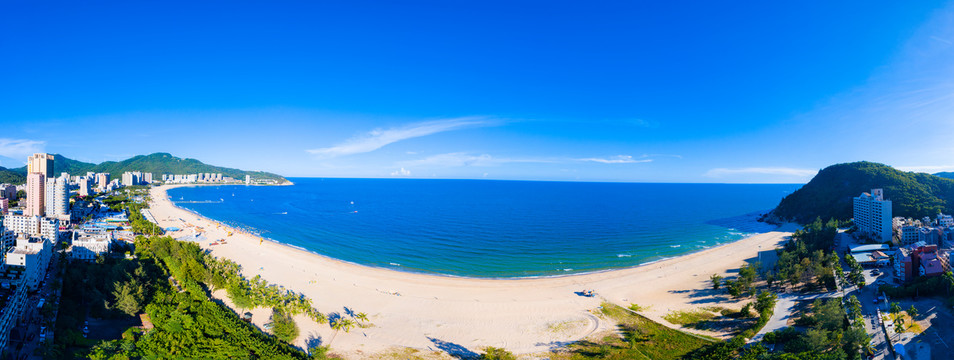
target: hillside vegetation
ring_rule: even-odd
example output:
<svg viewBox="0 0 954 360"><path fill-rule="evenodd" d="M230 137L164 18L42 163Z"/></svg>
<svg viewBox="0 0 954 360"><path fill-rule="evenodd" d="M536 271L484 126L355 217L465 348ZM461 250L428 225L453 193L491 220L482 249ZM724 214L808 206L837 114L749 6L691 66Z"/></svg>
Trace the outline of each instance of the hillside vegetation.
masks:
<svg viewBox="0 0 954 360"><path fill-rule="evenodd" d="M0 168L0 183L21 184L25 183L25 175L13 170L1 167Z"/></svg>
<svg viewBox="0 0 954 360"><path fill-rule="evenodd" d="M88 172L109 173L115 178L128 171L139 171L153 174L157 178L164 174L222 173L223 175L242 180L248 175L258 179L269 179L281 181L287 180L280 175L257 171L245 171L237 169L209 165L195 159L179 158L167 153L156 153L148 155L139 155L119 162L109 161L98 164L88 163L71 159L55 153L54 174L65 172L75 175L84 174ZM0 182L8 182L17 184L24 183L27 170L26 166L13 169L6 169L0 168Z"/></svg>
<svg viewBox="0 0 954 360"><path fill-rule="evenodd" d="M920 218L926 216L934 216L940 211L947 213L954 213L954 207L950 200L954 198L954 180L924 173L904 172L883 164L868 162L855 162L829 166L821 171L806 185L784 198L772 213L778 218L785 220L792 220L802 223L809 223L817 218L826 219L846 220L852 217L852 198L857 196L874 188L883 188L885 197L892 201L893 216Z"/></svg>

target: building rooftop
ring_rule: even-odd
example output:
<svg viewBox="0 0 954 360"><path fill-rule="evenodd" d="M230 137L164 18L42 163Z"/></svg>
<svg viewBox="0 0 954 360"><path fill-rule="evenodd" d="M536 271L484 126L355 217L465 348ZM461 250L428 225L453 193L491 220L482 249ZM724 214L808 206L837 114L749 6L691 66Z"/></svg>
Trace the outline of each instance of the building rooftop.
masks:
<svg viewBox="0 0 954 360"><path fill-rule="evenodd" d="M37 249L33 249L14 247L8 252L11 254L27 254L25 255L38 254L40 251Z"/></svg>
<svg viewBox="0 0 954 360"><path fill-rule="evenodd" d="M928 261L922 263L922 267L924 268L926 275L934 275L943 273L943 268L939 260L935 258L933 258Z"/></svg>
<svg viewBox="0 0 954 360"><path fill-rule="evenodd" d="M886 244L870 244L868 245L863 245L855 247L850 249L851 253L855 253L870 252L880 250L889 250L890 246Z"/></svg>

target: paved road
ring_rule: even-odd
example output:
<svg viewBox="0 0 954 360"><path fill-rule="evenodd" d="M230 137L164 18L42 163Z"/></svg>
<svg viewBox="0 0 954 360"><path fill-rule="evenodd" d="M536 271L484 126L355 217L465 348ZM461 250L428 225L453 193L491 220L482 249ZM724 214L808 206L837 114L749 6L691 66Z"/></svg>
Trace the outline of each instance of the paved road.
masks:
<svg viewBox="0 0 954 360"><path fill-rule="evenodd" d="M890 267L880 268L880 275L873 275L872 269L868 269L864 270L865 284L871 284L860 289L855 286L852 286L845 289L847 296L855 295L862 305L862 312L865 324L865 329L875 350L874 360L892 359L891 355L887 342L886 335L877 318L877 310L879 307L883 310L887 310L883 302L875 303L877 287L880 282L891 284L893 280ZM852 246L850 236L844 233L839 233L836 238L837 244L837 248L842 250L840 254L843 258L844 250ZM843 262L843 271L850 271L846 263Z"/></svg>

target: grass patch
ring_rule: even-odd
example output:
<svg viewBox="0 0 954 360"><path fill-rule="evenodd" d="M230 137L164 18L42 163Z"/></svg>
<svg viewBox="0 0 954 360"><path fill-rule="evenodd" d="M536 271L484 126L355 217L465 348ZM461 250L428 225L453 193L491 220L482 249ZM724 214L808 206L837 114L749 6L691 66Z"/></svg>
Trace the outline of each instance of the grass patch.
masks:
<svg viewBox="0 0 954 360"><path fill-rule="evenodd" d="M731 311L733 310L724 307L716 306L708 306L700 308L706 311L717 313L721 313L727 311Z"/></svg>
<svg viewBox="0 0 954 360"><path fill-rule="evenodd" d="M673 311L664 316L663 318L672 324L688 326L702 322L717 317L712 313L705 310L681 310L677 311Z"/></svg>
<svg viewBox="0 0 954 360"><path fill-rule="evenodd" d="M629 309L635 312L642 312L647 311L652 307L648 306L643 306L634 303L629 306Z"/></svg>
<svg viewBox="0 0 954 360"><path fill-rule="evenodd" d="M564 333L575 329L579 327L579 325L585 322L585 320L568 320L566 321L550 323L547 326L547 330L552 333Z"/></svg>
<svg viewBox="0 0 954 360"><path fill-rule="evenodd" d="M393 348L381 353L373 355L373 358L385 360L451 360L455 358L443 352L426 351L410 348Z"/></svg>
<svg viewBox="0 0 954 360"><path fill-rule="evenodd" d="M688 353L694 350L713 343L713 340L688 334L662 325L614 304L604 303L600 315L618 322L619 333L623 336L607 336L597 341L581 341L568 346L566 351L552 354L551 359L558 360L572 360L597 358L604 359L648 359L659 360L680 359Z"/></svg>
<svg viewBox="0 0 954 360"><path fill-rule="evenodd" d="M901 317L904 321L904 332L907 332L915 334L920 334L925 330L905 311L901 311L896 318L896 316L890 313L889 316L893 327L894 320L898 317Z"/></svg>

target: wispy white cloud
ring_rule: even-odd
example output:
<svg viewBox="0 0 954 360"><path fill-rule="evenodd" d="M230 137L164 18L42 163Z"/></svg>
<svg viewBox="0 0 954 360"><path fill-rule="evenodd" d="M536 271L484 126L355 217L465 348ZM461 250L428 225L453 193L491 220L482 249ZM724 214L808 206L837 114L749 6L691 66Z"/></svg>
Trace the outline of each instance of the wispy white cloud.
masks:
<svg viewBox="0 0 954 360"><path fill-rule="evenodd" d="M613 157L605 158L589 158L575 159L579 161L590 162L595 162L607 164L618 164L635 163L639 163L652 162L654 159L646 158L640 159L636 159L629 155L618 155Z"/></svg>
<svg viewBox="0 0 954 360"><path fill-rule="evenodd" d="M473 166L477 167L496 166L507 163L524 162L524 163L539 162L551 162L544 159L520 159L496 158L488 154L481 154L477 155L461 152L455 153L447 153L430 156L422 159L398 162L398 165L405 167L452 167Z"/></svg>
<svg viewBox="0 0 954 360"><path fill-rule="evenodd" d="M495 125L499 122L486 117L465 117L414 123L401 127L386 129L375 129L363 135L348 140L340 144L330 147L306 150L309 153L324 157L333 157L363 153L374 151L389 144L404 140L460 129Z"/></svg>
<svg viewBox="0 0 954 360"><path fill-rule="evenodd" d="M593 162L605 164L620 164L643 163L651 162L654 160L648 155L644 155L639 158L635 158L629 155L620 155L604 158L576 158L556 157L548 158L544 157L504 158L491 156L490 154L474 154L463 152L457 152L434 155L422 159L398 162L395 166L410 167L459 167L468 166L479 167L498 166L503 164L520 163L547 163L552 164L582 162Z"/></svg>
<svg viewBox="0 0 954 360"><path fill-rule="evenodd" d="M398 170L395 171L390 174L392 176L402 176L406 177L411 175L411 172L403 167Z"/></svg>
<svg viewBox="0 0 954 360"><path fill-rule="evenodd" d="M26 139L18 139L0 138L0 156L3 156L13 158L23 158L25 163L25 158L35 153L42 152L46 143L43 141L30 140Z"/></svg>
<svg viewBox="0 0 954 360"><path fill-rule="evenodd" d="M753 167L749 168L740 168L736 169L722 168L714 168L705 173L703 176L717 178L736 175L778 175L805 178L813 176L817 173L817 170L780 167Z"/></svg>

